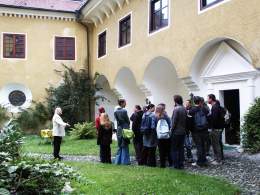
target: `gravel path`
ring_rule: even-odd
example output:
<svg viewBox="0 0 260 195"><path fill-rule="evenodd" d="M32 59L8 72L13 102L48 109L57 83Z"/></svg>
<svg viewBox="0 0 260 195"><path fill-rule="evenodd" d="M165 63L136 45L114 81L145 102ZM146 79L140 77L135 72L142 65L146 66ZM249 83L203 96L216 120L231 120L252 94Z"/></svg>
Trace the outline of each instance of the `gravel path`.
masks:
<svg viewBox="0 0 260 195"><path fill-rule="evenodd" d="M243 190L242 194L247 195L260 195L260 154L254 156L240 153L234 150L230 151L225 151L225 161L223 165L216 166L212 165L205 168L195 167L190 164L185 164L185 169L190 172L197 174L203 174L205 175L224 178L232 183L237 184ZM95 156L79 156L63 155L65 161L93 162L95 163L99 162L99 157ZM35 156L40 157L44 159L52 159L52 156L48 154L27 154L30 156ZM134 157L131 160L132 164L136 164Z"/></svg>

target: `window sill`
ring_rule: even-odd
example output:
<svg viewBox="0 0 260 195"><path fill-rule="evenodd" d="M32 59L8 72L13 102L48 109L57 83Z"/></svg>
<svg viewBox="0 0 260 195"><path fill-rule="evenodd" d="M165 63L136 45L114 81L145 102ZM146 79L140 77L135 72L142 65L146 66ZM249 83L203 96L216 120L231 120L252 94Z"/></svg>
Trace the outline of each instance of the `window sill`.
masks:
<svg viewBox="0 0 260 195"><path fill-rule="evenodd" d="M232 0L225 0L215 3L214 3L203 8L201 8L200 4L200 0L198 0L198 13L199 15L204 13L210 10L222 5L223 4L224 4L228 2Z"/></svg>
<svg viewBox="0 0 260 195"><path fill-rule="evenodd" d="M167 26L160 28L156 30L150 32L149 30L148 34L148 37L152 36L163 31L168 29L169 27L169 23Z"/></svg>
<svg viewBox="0 0 260 195"><path fill-rule="evenodd" d="M129 47L133 44L131 42L127 44L119 47L119 45L117 49L120 50L124 49L125 48Z"/></svg>

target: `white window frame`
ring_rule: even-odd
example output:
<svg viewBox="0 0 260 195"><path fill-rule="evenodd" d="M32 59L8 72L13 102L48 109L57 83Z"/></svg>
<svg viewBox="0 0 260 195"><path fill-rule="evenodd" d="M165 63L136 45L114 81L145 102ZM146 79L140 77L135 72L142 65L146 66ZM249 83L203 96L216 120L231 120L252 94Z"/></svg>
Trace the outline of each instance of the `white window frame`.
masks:
<svg viewBox="0 0 260 195"><path fill-rule="evenodd" d="M133 28L133 16L132 11L128 13L122 17L118 20L118 24L116 25L118 25L117 30L118 28L117 33L117 49L119 50L132 46ZM120 22L124 19L129 16L130 15L131 24L130 22L131 27L130 32L131 34L130 39L130 43L129 43L125 45L120 47L119 45L120 41Z"/></svg>
<svg viewBox="0 0 260 195"><path fill-rule="evenodd" d="M2 32L1 37L1 59L3 60L7 60L14 61L12 60L19 61L17 60L22 61L26 61L27 59L28 52L27 41L27 33L23 33L11 32ZM25 35L25 57L23 58L8 58L4 57L4 49L3 38L4 34L12 34Z"/></svg>
<svg viewBox="0 0 260 195"><path fill-rule="evenodd" d="M76 36L72 36L60 35L54 35L53 38L53 61L60 62L64 62L62 61L67 62L76 62L77 60L77 41ZM66 38L66 37L70 38L74 38L75 42L75 52L74 50L75 54L75 59L73 60L61 60L55 59L55 47L56 49L55 44L55 38L57 37L62 37Z"/></svg>
<svg viewBox="0 0 260 195"><path fill-rule="evenodd" d="M97 34L97 59L99 60L106 57L108 54L107 39L108 32L107 28ZM104 55L100 57L98 56L99 50L99 36L103 33L106 32L106 51L105 55Z"/></svg>
<svg viewBox="0 0 260 195"><path fill-rule="evenodd" d="M147 5L148 9L148 23L147 27L148 31L148 37L152 36L156 34L166 30L170 28L171 24L171 0L168 0L168 25L152 32L150 32L150 17L151 5L150 7L151 0L147 0L148 6Z"/></svg>
<svg viewBox="0 0 260 195"><path fill-rule="evenodd" d="M202 14L217 7L222 5L226 3L232 1L230 0L224 0L213 5L208 7L201 10L201 0L197 0L198 10L198 15Z"/></svg>

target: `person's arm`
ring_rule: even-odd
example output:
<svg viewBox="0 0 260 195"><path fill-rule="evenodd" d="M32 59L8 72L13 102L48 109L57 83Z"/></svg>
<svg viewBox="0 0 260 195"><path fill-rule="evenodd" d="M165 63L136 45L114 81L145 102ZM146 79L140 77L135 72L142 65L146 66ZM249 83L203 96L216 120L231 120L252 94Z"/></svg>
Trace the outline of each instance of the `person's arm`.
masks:
<svg viewBox="0 0 260 195"><path fill-rule="evenodd" d="M130 118L130 119L132 122L135 121L136 115L135 117L135 113L133 113Z"/></svg>
<svg viewBox="0 0 260 195"><path fill-rule="evenodd" d="M172 117L172 130L174 130L176 126L178 118L178 114L177 109L174 109Z"/></svg>
<svg viewBox="0 0 260 195"><path fill-rule="evenodd" d="M125 113L124 116L125 120L129 127L130 127L130 122L127 111L125 109Z"/></svg>
<svg viewBox="0 0 260 195"><path fill-rule="evenodd" d="M170 130L171 128L171 124L172 126L171 121L171 120L169 116L166 116L166 121L169 127Z"/></svg>

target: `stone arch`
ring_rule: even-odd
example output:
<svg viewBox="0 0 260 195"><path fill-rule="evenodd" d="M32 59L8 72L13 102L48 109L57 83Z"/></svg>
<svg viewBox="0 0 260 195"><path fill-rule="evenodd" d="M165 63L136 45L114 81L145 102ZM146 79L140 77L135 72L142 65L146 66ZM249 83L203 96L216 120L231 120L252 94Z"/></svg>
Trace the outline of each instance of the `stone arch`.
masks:
<svg viewBox="0 0 260 195"><path fill-rule="evenodd" d="M98 113L98 109L100 106L104 107L109 116L111 120L114 120L114 109L117 104L118 97L116 93L111 89L109 82L105 75L99 75L95 81L96 86L98 89L98 90L95 95L96 98L95 111L96 116Z"/></svg>
<svg viewBox="0 0 260 195"><path fill-rule="evenodd" d="M232 125L237 131L229 135L224 133L230 140L230 135L234 135L240 132L240 126L243 122L243 118L253 100L259 95L260 87L259 89L260 82L259 71L254 68L252 59L250 54L243 44L231 38L224 38L220 37L209 41L202 46L195 55L190 68L190 77L186 78L185 82L191 92L192 92L196 95L202 96L206 98L208 94L214 93L222 105L227 107L233 116L232 122L236 125ZM239 139L235 141L239 144Z"/></svg>
<svg viewBox="0 0 260 195"><path fill-rule="evenodd" d="M174 66L170 60L164 57L160 56L157 57L151 60L146 69L143 76L143 88L147 89L148 93L147 95L149 98L154 104L165 103L167 107L166 107L168 112L172 112L172 109L174 105L173 99L173 95L178 94L182 95L185 98L189 97L188 96L188 92L182 81L178 76L178 75Z"/></svg>
<svg viewBox="0 0 260 195"><path fill-rule="evenodd" d="M118 72L115 78L114 85L114 91L115 91L119 94L121 94L119 96L127 100L127 109L130 114L132 112L135 105L145 105L145 100L146 98L144 93L137 85L136 79L133 73L130 69L126 67L122 67Z"/></svg>

